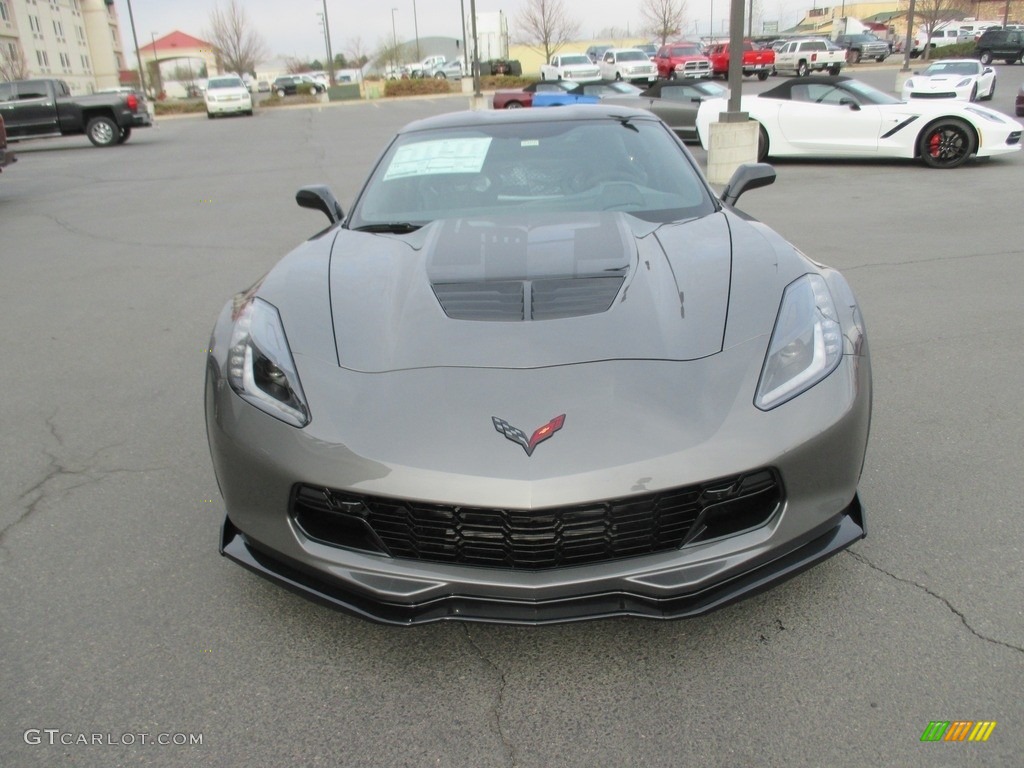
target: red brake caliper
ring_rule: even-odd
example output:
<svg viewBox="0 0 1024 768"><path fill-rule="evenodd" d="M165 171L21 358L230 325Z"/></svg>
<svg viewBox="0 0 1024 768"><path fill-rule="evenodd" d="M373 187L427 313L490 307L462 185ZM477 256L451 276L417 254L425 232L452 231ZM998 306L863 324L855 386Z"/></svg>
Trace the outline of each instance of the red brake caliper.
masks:
<svg viewBox="0 0 1024 768"><path fill-rule="evenodd" d="M940 153L941 137L941 133L937 132L931 135L929 139L929 152L932 157L939 157Z"/></svg>

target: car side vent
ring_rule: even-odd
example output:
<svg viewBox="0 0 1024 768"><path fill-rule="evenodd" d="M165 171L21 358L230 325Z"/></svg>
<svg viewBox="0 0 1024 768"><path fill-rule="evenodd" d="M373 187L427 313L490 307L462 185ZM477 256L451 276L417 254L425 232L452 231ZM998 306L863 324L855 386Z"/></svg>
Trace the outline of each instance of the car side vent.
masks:
<svg viewBox="0 0 1024 768"><path fill-rule="evenodd" d="M611 306L624 281L622 274L604 277L560 278L526 281L458 283L440 283L432 285L434 292L448 318L464 320L499 321L548 320L596 314L607 311Z"/></svg>

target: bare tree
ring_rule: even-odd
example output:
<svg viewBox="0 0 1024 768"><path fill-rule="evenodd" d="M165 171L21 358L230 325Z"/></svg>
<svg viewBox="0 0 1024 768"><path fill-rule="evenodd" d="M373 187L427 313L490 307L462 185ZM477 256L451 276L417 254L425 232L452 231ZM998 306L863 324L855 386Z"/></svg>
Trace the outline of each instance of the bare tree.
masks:
<svg viewBox="0 0 1024 768"><path fill-rule="evenodd" d="M578 37L580 25L571 14L566 11L562 0L526 0L516 19L522 43L539 52L543 52L545 63L564 45Z"/></svg>
<svg viewBox="0 0 1024 768"><path fill-rule="evenodd" d="M241 75L254 73L256 65L268 57L268 48L264 38L251 27L244 10L239 0L229 0L225 9L216 5L210 15L210 30L207 35L216 48L219 61L225 70Z"/></svg>
<svg viewBox="0 0 1024 768"><path fill-rule="evenodd" d="M924 35L923 56L925 60L929 59L931 50L930 40L937 26L945 21L962 18L969 14L969 7L966 0L917 0L915 14L919 31Z"/></svg>
<svg viewBox="0 0 1024 768"><path fill-rule="evenodd" d="M0 43L0 81L11 81L29 78L29 67L20 44L16 41Z"/></svg>
<svg viewBox="0 0 1024 768"><path fill-rule="evenodd" d="M349 58L350 66L357 67L363 67L368 62L369 58L366 46L360 36L347 40L347 49Z"/></svg>
<svg viewBox="0 0 1024 768"><path fill-rule="evenodd" d="M640 13L645 23L644 30L653 37L659 40L661 45L665 45L667 39L678 35L682 28L686 7L685 0L642 0L640 7Z"/></svg>

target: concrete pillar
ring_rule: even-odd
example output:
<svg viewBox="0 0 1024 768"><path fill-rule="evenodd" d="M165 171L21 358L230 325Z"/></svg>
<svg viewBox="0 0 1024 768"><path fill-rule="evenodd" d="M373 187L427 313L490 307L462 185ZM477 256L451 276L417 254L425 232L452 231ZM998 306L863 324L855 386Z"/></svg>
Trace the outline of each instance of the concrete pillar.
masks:
<svg viewBox="0 0 1024 768"><path fill-rule="evenodd" d="M752 163L757 161L759 126L755 121L748 120L740 122L713 122L708 125L709 135L707 178L713 184L723 185L728 182L736 169L743 163Z"/></svg>
<svg viewBox="0 0 1024 768"><path fill-rule="evenodd" d="M81 0L81 9L95 83L97 89L119 87L119 70L116 53L120 52L121 40L116 13L113 5L109 6L102 0ZM70 35L72 30L66 30Z"/></svg>

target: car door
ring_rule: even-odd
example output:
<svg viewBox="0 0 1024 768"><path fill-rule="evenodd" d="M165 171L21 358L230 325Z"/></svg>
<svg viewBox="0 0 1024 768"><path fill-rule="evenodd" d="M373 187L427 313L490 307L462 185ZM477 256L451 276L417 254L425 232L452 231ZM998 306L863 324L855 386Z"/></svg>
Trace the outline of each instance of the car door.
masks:
<svg viewBox="0 0 1024 768"><path fill-rule="evenodd" d="M47 80L27 80L14 83L14 95L13 118L15 122L16 137L23 138L50 135L59 132L56 103ZM5 111L5 123L8 117Z"/></svg>
<svg viewBox="0 0 1024 768"><path fill-rule="evenodd" d="M675 81L672 85L663 85L660 91L660 97L643 97L639 99L642 107L654 113L685 141L697 141L696 116L703 96L697 88L684 82Z"/></svg>
<svg viewBox="0 0 1024 768"><path fill-rule="evenodd" d="M799 42L791 42L784 45L776 55L775 67L779 70L795 70L795 56Z"/></svg>
<svg viewBox="0 0 1024 768"><path fill-rule="evenodd" d="M872 155L877 152L881 123L881 115L878 106L870 104L861 104L853 94L833 84L813 82L793 86L790 100L781 103L778 114L779 127L786 141L798 150L817 155Z"/></svg>

